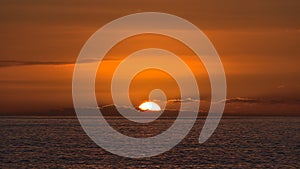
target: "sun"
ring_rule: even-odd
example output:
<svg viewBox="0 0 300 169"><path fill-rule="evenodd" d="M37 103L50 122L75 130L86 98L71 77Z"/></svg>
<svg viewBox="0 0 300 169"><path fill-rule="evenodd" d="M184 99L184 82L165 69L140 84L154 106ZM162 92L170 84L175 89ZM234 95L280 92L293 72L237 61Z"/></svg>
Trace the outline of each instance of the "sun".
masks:
<svg viewBox="0 0 300 169"><path fill-rule="evenodd" d="M159 105L153 102L146 102L142 103L139 107L138 106L139 110L144 111L161 111L161 109Z"/></svg>

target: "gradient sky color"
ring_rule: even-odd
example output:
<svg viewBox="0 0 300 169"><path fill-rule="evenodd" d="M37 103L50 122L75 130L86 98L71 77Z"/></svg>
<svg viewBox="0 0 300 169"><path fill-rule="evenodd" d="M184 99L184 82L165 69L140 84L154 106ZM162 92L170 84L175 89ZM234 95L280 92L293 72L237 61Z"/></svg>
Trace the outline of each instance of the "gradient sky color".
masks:
<svg viewBox="0 0 300 169"><path fill-rule="evenodd" d="M86 40L98 29L105 24L122 16L138 12L147 12L152 11L170 13L186 19L196 25L208 36L218 52L223 63L227 77L228 93L227 103L225 112L236 114L278 114L285 115L289 114L300 115L300 81L299 77L300 71L299 65L300 61L300 26L299 17L300 1L294 0L285 1L281 0L265 1L256 0L236 1L231 0L222 2L212 1L140 1L136 0L124 1L80 1L76 0L71 2L63 1L16 1L12 1L1 1L0 12L1 21L0 26L1 33L0 48L0 94L1 115L30 114L51 115L52 112L65 110L73 107L71 90L73 68L78 54ZM198 81L205 84L199 87L204 103L209 100L209 86L204 69L197 69L202 64L188 59L186 60L195 70L195 74L199 77ZM104 69L109 72L113 71L112 66L117 63L128 49L140 47L132 43L124 42L123 46L109 58L102 65ZM140 46L146 46L159 41L164 42L163 37L148 36L136 37L135 41L141 41ZM148 75L139 76L134 84L136 89L144 80L153 81L166 75L161 74L152 77L153 72ZM165 48L183 50L182 46L177 46L169 40L164 40L169 42L155 45L169 44ZM135 90L142 93L137 100L136 104L143 100L146 92L141 90ZM103 100L100 104L106 105L111 104L109 100ZM98 93L100 98L105 98L100 96L107 94L99 89ZM191 103L193 98L186 98L185 103ZM172 79L165 77L166 83L171 83ZM174 92L171 98L176 99ZM104 71L103 79L107 78ZM204 111L208 108L204 106Z"/></svg>

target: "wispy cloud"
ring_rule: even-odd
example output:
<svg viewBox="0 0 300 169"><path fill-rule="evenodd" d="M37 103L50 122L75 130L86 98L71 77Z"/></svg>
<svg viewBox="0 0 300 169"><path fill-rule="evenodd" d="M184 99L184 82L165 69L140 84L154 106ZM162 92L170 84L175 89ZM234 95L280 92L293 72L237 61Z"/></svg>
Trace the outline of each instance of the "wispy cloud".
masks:
<svg viewBox="0 0 300 169"><path fill-rule="evenodd" d="M1 60L0 63L0 69L1 67L5 67L22 66L39 65L61 65L72 64L75 62L71 62L55 61L25 61L9 60Z"/></svg>
<svg viewBox="0 0 300 169"><path fill-rule="evenodd" d="M226 103L257 103L262 102L260 100L251 98L237 97L235 98L226 99Z"/></svg>
<svg viewBox="0 0 300 169"><path fill-rule="evenodd" d="M190 102L199 102L201 101L196 99L190 98L185 98L183 99L169 99L168 102L175 103Z"/></svg>
<svg viewBox="0 0 300 169"><path fill-rule="evenodd" d="M300 100L298 99L285 99L275 98L277 99L271 98L255 98L239 97L235 97L237 98L232 98L226 99L226 103L229 104L235 103L239 103L256 104L300 104Z"/></svg>

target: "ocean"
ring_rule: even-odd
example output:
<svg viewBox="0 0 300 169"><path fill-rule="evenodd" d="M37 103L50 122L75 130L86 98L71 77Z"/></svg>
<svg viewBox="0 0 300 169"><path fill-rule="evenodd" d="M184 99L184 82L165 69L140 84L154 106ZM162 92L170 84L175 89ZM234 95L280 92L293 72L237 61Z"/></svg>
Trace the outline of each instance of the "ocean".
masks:
<svg viewBox="0 0 300 169"><path fill-rule="evenodd" d="M84 132L76 118L66 117L0 117L0 168L300 168L300 117L259 117L244 117L223 117L218 127L212 136L203 144L198 143L199 132L205 119L203 118L198 118L193 128L182 142L169 151L157 156L139 159L134 159L118 156L110 153L97 146ZM127 123L123 118L111 118L106 119L118 130L127 135L135 137L147 137L160 133L159 129L165 130L172 123L174 119L170 118L159 119L150 126L136 126L131 123Z"/></svg>

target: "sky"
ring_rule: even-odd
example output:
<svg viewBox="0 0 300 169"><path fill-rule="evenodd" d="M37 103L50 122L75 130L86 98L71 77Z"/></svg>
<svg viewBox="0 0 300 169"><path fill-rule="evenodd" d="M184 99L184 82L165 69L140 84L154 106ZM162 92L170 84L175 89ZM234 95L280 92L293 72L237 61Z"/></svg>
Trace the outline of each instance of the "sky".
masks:
<svg viewBox="0 0 300 169"><path fill-rule="evenodd" d="M300 1L296 0L278 0L266 1L254 0L236 1L232 0L224 1L180 1L176 0L168 1L149 0L141 1L137 0L119 1L66 1L46 0L42 1L32 0L18 1L14 0L0 1L0 28L1 32L0 36L0 115L32 114L49 115L56 111L68 110L73 107L72 98L72 76L75 62L81 49L89 37L102 26L109 22L122 16L139 12L161 12L173 14L183 18L194 24L206 34L218 52L226 73L227 85L227 100L225 112L239 115L300 115L300 81L299 77L300 29L299 15ZM96 85L97 98L100 106L111 105L111 100L109 94L110 75L125 56L136 49L154 46L177 51L192 69L200 86L202 111L208 111L210 95L210 88L207 74L200 61L186 57L194 54L181 44L166 37L151 35L146 35L124 40L107 54L105 61L99 67ZM134 79L130 88L130 96L134 105L138 105L146 99L153 85L164 89L170 102L175 99L179 100L178 89L172 78L162 72L155 70L151 70L140 74ZM182 99L181 103L188 107L200 100L193 100L193 95Z"/></svg>

